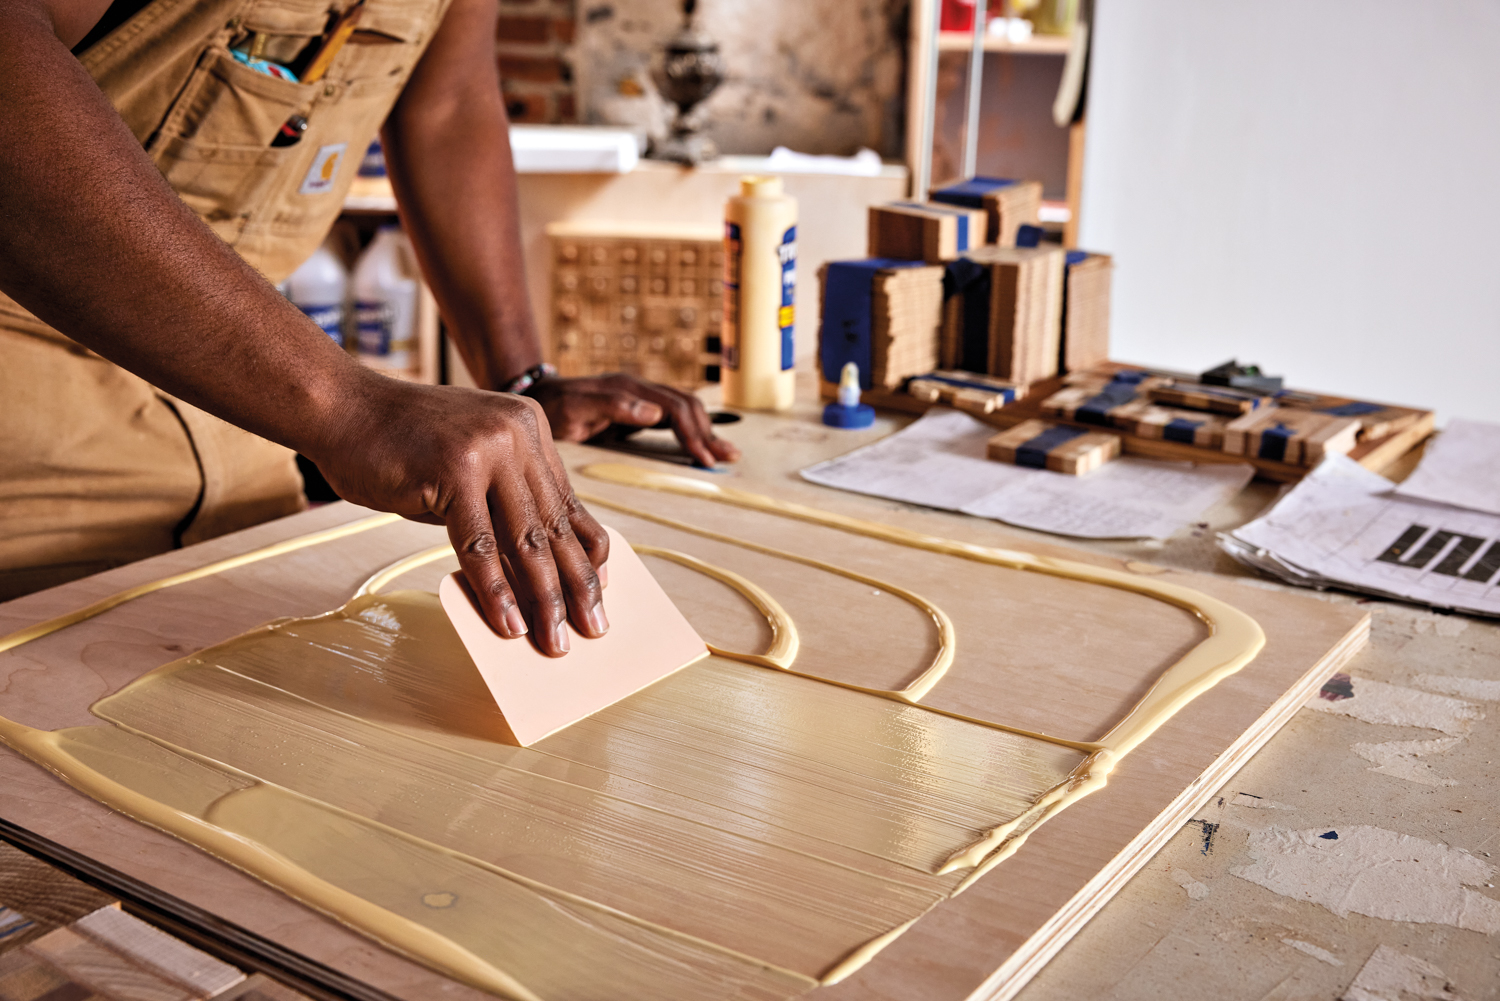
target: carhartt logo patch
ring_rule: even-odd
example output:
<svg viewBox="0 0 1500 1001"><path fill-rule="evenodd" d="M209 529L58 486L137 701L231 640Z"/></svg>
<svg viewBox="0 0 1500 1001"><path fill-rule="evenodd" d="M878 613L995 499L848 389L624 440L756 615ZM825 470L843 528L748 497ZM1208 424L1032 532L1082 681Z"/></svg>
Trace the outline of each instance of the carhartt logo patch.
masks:
<svg viewBox="0 0 1500 1001"><path fill-rule="evenodd" d="M348 143L339 143L320 147L299 189L299 194L312 195L325 193L333 189L339 166L347 147Z"/></svg>

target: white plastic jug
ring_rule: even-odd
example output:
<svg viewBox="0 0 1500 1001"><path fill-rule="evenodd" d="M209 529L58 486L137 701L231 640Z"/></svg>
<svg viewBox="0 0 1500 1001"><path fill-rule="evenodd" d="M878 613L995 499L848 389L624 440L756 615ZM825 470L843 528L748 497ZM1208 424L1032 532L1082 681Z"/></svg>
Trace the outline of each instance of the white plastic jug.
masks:
<svg viewBox="0 0 1500 1001"><path fill-rule="evenodd" d="M415 362L415 325L418 288L418 269L409 241L398 226L382 226L356 264L353 275L353 287L358 350L364 362L378 368L410 370Z"/></svg>
<svg viewBox="0 0 1500 1001"><path fill-rule="evenodd" d="M317 249L281 286L283 293L340 346L345 346L345 311L348 294L349 277L341 259L325 244Z"/></svg>

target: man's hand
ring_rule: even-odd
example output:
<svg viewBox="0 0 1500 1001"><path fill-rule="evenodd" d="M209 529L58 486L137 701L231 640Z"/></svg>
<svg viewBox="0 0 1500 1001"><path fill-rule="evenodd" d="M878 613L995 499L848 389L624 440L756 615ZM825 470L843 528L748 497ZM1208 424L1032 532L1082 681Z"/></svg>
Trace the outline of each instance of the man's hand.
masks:
<svg viewBox="0 0 1500 1001"><path fill-rule="evenodd" d="M715 436L709 417L700 401L691 394L663 385L648 382L623 374L596 377L543 379L527 394L540 402L556 439L583 442L601 433L612 424L652 427L666 417L683 448L702 466L712 466L718 461L736 461L741 453L733 444Z"/></svg>
<svg viewBox="0 0 1500 1001"><path fill-rule="evenodd" d="M424 387L375 375L363 385L344 429L311 457L342 498L419 521L445 525L464 573L489 622L506 638L531 632L544 654L560 656L569 650L566 619L584 636L599 637L609 628L602 604L601 573L608 554L608 535L576 499L549 434L541 406L524 397L451 387Z"/></svg>

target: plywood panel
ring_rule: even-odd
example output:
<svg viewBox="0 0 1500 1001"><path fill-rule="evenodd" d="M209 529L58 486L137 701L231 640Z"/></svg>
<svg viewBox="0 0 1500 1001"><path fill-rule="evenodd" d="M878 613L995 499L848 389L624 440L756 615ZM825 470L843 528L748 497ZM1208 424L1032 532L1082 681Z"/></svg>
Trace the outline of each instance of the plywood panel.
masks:
<svg viewBox="0 0 1500 1001"><path fill-rule="evenodd" d="M1058 816L1017 854L958 898L939 906L853 978L815 996L862 998L961 998L1001 970L993 985L1005 997L1132 872L1206 794L1253 751L1362 640L1367 618L1358 611L1200 576L1167 572L1167 576L1236 605L1260 621L1269 639L1253 664L1192 704L1130 756L1106 788ZM727 534L803 554L912 589L945 609L954 621L959 645L951 673L924 701L936 707L1076 739L1096 738L1136 700L1160 670L1204 637L1202 625L1186 612L1134 594L972 563L759 513L577 478L579 489ZM442 529L399 523L151 595L0 657L0 715L43 728L97 724L87 705L160 665L284 615L317 613L340 605L367 576L398 558L442 541ZM398 997L475 997L479 994L396 956L182 843L111 813L9 752L0 752L1 815L140 880ZM856 583L602 508L597 513L634 540L687 551L756 579L793 612L806 647L799 669L872 687L899 687L929 660L934 640L910 606ZM0 606L0 633L67 611L131 584L360 516L358 509L337 505ZM716 629L739 645L764 637L733 596L664 571L663 583L711 643ZM832 506L920 526L931 516L895 512L867 499L816 493ZM399 587L429 587L451 567L437 562L394 583ZM763 492L786 493L783 484L737 483ZM568 448L569 461L602 457L592 450ZM1059 549L1071 557L1105 566L1119 563ZM993 526L975 527L993 541Z"/></svg>

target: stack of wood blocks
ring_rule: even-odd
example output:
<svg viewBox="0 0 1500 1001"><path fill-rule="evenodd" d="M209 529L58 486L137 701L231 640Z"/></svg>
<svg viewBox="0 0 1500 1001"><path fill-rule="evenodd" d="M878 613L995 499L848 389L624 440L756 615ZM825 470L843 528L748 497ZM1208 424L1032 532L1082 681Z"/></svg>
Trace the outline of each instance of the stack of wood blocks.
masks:
<svg viewBox="0 0 1500 1001"><path fill-rule="evenodd" d="M587 376L619 371L689 390L720 379L723 262L722 238L716 229L686 227L675 229L589 229L573 223L548 226L554 268L551 325L551 358L563 376Z"/></svg>
<svg viewBox="0 0 1500 1001"><path fill-rule="evenodd" d="M1067 252L1064 298L1063 345L1063 369L1068 372L1087 370L1108 360L1110 296L1113 265L1109 255L1074 250Z"/></svg>
<svg viewBox="0 0 1500 1001"><path fill-rule="evenodd" d="M987 230L984 242L1003 247L1015 247L1018 229L1024 224L1035 225L1039 222L1039 213L1043 190L1041 182L981 177L934 187L929 194L931 201L984 210L987 215Z"/></svg>
<svg viewBox="0 0 1500 1001"><path fill-rule="evenodd" d="M819 333L819 360L824 383L836 386L844 364L852 360L859 367L862 389L899 390L909 377L930 373L936 366L943 299L943 268L910 261L874 259L828 263L820 270L821 318Z"/></svg>
<svg viewBox="0 0 1500 1001"><path fill-rule="evenodd" d="M869 208L867 250L868 257L923 261L936 264L957 259L961 253L984 244L987 224L986 214L983 210L935 203L896 202Z"/></svg>
<svg viewBox="0 0 1500 1001"><path fill-rule="evenodd" d="M1356 446L1360 425L1356 418L1335 416L1310 410L1284 407L1272 407L1251 412L1228 423L1224 430L1223 450L1232 454L1250 456L1297 465L1316 466L1327 454L1346 454Z"/></svg>
<svg viewBox="0 0 1500 1001"><path fill-rule="evenodd" d="M1077 423L1110 426L1139 438L1177 442L1291 465L1314 466L1328 454L1347 454L1365 433L1375 437L1411 426L1425 415L1420 411L1288 391L1273 398L1251 391L1198 384L1135 370L1110 373L1075 373L1065 377L1066 386L1043 400L1040 409L1044 416Z"/></svg>
<svg viewBox="0 0 1500 1001"><path fill-rule="evenodd" d="M907 394L928 403L939 403L980 415L988 414L1024 396L1026 387L982 375L956 370L938 370L926 375L914 377L907 384Z"/></svg>
<svg viewBox="0 0 1500 1001"><path fill-rule="evenodd" d="M1059 367L1064 251L1056 247L1017 248L987 247L969 253L964 260L949 266L950 295L945 304L940 355L942 367L976 370L1016 383L1028 384L1054 376Z"/></svg>
<svg viewBox="0 0 1500 1001"><path fill-rule="evenodd" d="M251 976L122 911L117 900L0 841L0 1001L304 1001L308 998L259 974Z"/></svg>
<svg viewBox="0 0 1500 1001"><path fill-rule="evenodd" d="M1119 436L1101 432L1093 432L1038 420L1028 420L992 437L987 444L987 455L990 459L1032 468L1045 469L1072 475L1084 475L1121 454L1121 442Z"/></svg>

